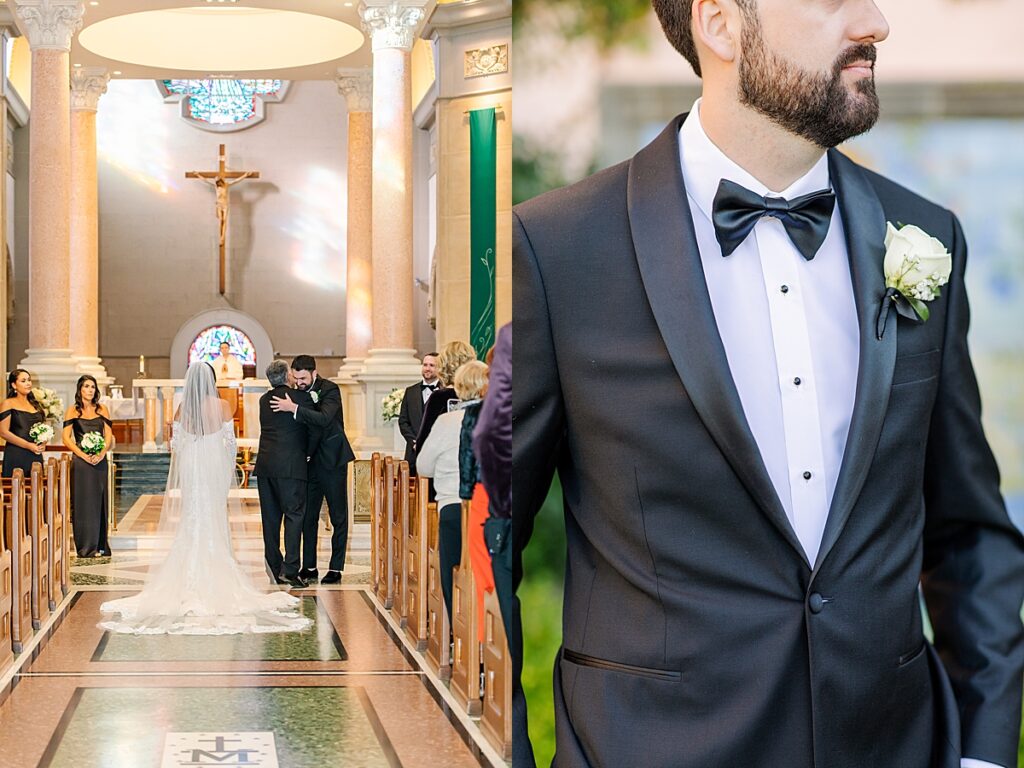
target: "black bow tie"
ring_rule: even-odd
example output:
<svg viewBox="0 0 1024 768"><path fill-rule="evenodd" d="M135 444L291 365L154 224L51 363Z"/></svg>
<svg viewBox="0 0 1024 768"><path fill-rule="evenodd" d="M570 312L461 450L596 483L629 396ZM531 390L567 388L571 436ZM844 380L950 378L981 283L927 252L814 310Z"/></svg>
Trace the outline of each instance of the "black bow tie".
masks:
<svg viewBox="0 0 1024 768"><path fill-rule="evenodd" d="M422 384L421 385L422 389L428 389L432 391L436 389L437 385L435 384L428 384L424 383Z"/></svg>
<svg viewBox="0 0 1024 768"><path fill-rule="evenodd" d="M759 220L764 216L772 216L780 220L791 240L807 261L812 260L827 235L835 201L835 194L829 190L822 190L798 197L790 201L780 197L761 196L733 182L722 179L714 199L712 219L723 256L728 256L744 241Z"/></svg>

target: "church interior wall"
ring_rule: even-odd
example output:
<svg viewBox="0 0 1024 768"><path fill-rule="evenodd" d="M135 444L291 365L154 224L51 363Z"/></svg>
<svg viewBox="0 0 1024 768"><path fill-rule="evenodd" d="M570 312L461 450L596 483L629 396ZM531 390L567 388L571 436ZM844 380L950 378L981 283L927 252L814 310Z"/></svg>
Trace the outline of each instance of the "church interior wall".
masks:
<svg viewBox="0 0 1024 768"><path fill-rule="evenodd" d="M322 369L336 372L345 344L345 284L347 108L333 81L295 81L283 103L266 105L266 121L240 132L217 133L196 129L181 120L179 103L164 103L153 81L113 80L100 102L98 116L100 267L100 356L122 384L136 372L138 355L145 355L150 376L167 375L171 342L182 323L203 310L230 306L254 316L268 331L276 352L286 355L308 352L323 360ZM16 316L10 330L9 360L20 359L27 344L27 194L28 130L19 128L15 137L16 215ZM259 170L261 179L243 181L232 189L228 238L228 275L226 296L218 295L217 225L212 187L183 177L187 170L215 170L219 143L226 143L228 170Z"/></svg>
<svg viewBox="0 0 1024 768"><path fill-rule="evenodd" d="M512 312L511 251L512 84L510 71L480 76L469 76L463 65L466 53L470 50L511 43L510 25L505 19L467 26L456 31L439 31L439 94L437 102L438 149L437 212L437 337L439 346L455 339L467 339L469 335L470 304L470 155L469 110L496 106L497 154L496 321L498 327L510 321Z"/></svg>

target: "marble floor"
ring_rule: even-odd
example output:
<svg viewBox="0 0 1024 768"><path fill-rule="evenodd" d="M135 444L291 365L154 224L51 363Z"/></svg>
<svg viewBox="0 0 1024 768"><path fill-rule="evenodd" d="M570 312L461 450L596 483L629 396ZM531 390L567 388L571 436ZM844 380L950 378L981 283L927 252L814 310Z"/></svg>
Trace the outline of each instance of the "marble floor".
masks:
<svg viewBox="0 0 1024 768"><path fill-rule="evenodd" d="M297 768L391 768L507 766L482 737L475 721L462 714L445 686L431 672L366 586L369 556L359 531L353 532L343 585L296 591L313 626L303 633L207 637L118 635L98 629L100 603L129 594L144 582L149 567L161 557L161 546L126 546L129 538L143 536L154 499L141 498L134 523L127 518L112 541L113 557L72 561L73 589L0 681L0 768L163 768L210 765ZM254 542L250 505L244 520L232 521L238 559L257 578L266 578ZM321 573L329 554L321 551Z"/></svg>

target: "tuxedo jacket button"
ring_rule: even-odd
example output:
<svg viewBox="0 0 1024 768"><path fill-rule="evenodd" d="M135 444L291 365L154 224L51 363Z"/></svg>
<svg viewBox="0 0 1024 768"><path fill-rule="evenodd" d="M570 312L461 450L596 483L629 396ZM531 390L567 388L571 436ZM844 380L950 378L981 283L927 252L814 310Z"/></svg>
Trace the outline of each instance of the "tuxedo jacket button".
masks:
<svg viewBox="0 0 1024 768"><path fill-rule="evenodd" d="M821 612L824 606L824 600L820 594L816 593L812 593L809 597L808 602L809 609L813 614L817 614Z"/></svg>

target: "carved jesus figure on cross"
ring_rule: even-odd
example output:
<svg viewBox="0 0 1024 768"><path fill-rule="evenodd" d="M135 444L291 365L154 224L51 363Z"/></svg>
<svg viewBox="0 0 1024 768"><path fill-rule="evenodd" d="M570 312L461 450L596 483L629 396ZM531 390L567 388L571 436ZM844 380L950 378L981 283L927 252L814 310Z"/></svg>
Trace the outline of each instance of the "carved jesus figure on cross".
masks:
<svg viewBox="0 0 1024 768"><path fill-rule="evenodd" d="M261 174L257 171L226 171L226 163L225 144L219 144L219 167L217 171L190 171L185 174L186 178L197 179L214 187L216 194L215 211L219 226L219 288L222 296L225 292L225 253L229 204L229 187L246 179L259 179Z"/></svg>

